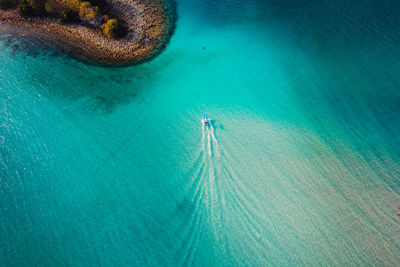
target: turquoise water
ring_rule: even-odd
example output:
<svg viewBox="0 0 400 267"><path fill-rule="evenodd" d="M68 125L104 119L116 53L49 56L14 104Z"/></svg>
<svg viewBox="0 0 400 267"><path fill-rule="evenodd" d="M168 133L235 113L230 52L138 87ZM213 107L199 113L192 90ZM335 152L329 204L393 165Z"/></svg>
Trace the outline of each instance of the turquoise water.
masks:
<svg viewBox="0 0 400 267"><path fill-rule="evenodd" d="M400 264L400 218L396 214L400 201L400 27L400 4L393 1L339 1L183 0L177 3L178 18L175 33L165 51L150 63L124 68L105 68L87 65L63 54L36 44L21 43L2 35L0 56L0 266L159 266L249 266L292 265L337 266L378 265L395 266ZM205 113L213 119L210 129L202 128L201 118Z"/></svg>

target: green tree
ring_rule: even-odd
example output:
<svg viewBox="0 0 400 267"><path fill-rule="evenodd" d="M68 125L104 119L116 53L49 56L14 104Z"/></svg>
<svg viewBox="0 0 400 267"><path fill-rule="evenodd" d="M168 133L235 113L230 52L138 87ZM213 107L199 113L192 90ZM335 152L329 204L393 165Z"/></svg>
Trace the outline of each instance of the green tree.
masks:
<svg viewBox="0 0 400 267"><path fill-rule="evenodd" d="M114 38L118 37L121 33L121 27L119 23L116 19L108 19L106 23L103 24L101 28L102 28L103 32L110 38Z"/></svg>
<svg viewBox="0 0 400 267"><path fill-rule="evenodd" d="M21 1L17 7L18 12L21 16L25 17L34 15L34 11L30 4L26 1L25 0Z"/></svg>
<svg viewBox="0 0 400 267"><path fill-rule="evenodd" d="M68 8L61 12L59 19L58 17L58 23L62 24L65 23L73 22L73 21L77 20L78 16L78 15L73 9L69 8Z"/></svg>
<svg viewBox="0 0 400 267"><path fill-rule="evenodd" d="M20 4L17 6L18 11L21 16L37 16L45 14L45 0L22 0L18 3Z"/></svg>
<svg viewBox="0 0 400 267"><path fill-rule="evenodd" d="M26 3L30 5L32 7L34 15L38 15L36 16L42 15L46 13L45 10L45 6L46 0L26 0Z"/></svg>
<svg viewBox="0 0 400 267"><path fill-rule="evenodd" d="M60 1L56 0L47 0L45 4L45 10L47 15L57 15L61 14L62 11L66 8L64 3Z"/></svg>

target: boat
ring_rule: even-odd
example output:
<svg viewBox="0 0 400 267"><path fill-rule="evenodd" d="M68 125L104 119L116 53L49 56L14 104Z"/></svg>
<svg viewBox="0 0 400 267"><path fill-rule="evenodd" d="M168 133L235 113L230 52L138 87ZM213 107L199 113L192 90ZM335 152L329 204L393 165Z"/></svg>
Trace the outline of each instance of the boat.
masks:
<svg viewBox="0 0 400 267"><path fill-rule="evenodd" d="M210 119L205 115L204 114L203 121L205 125L209 125L210 121Z"/></svg>

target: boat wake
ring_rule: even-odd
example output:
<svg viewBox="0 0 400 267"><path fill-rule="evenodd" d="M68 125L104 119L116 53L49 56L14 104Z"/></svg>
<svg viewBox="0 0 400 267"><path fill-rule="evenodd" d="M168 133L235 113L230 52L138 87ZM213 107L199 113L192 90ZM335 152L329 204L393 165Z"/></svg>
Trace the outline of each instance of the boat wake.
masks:
<svg viewBox="0 0 400 267"><path fill-rule="evenodd" d="M214 257L226 262L239 250L250 258L258 257L250 250L246 252L234 242L229 242L229 237L233 235L229 231L230 224L234 221L238 231L246 230L255 245L260 245L266 250L265 242L261 242L261 234L263 227L258 223L261 212L256 200L251 197L246 187L235 173L231 157L217 139L212 122L207 125L203 124L201 141L197 156L190 173L187 174L190 179L185 200L186 214L180 229L182 235L182 242L179 255L182 256L182 250L185 259L180 259L182 265L193 265L193 260L198 257L198 248L212 245ZM207 236L201 233L209 233Z"/></svg>
<svg viewBox="0 0 400 267"><path fill-rule="evenodd" d="M201 141L203 153L206 149L209 156L213 156L213 150L218 158L220 157L220 147L217 139L214 134L214 129L212 124L210 124L206 126L203 122L202 127L202 137Z"/></svg>

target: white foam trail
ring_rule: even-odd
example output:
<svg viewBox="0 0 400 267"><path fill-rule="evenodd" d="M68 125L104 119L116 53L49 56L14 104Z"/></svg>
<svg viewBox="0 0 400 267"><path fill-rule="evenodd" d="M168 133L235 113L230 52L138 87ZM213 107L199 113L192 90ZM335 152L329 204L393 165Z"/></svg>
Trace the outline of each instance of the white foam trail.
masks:
<svg viewBox="0 0 400 267"><path fill-rule="evenodd" d="M218 246L218 252L228 257L231 252L232 243L226 237L230 235L225 228L226 223L225 218L225 213L233 211L241 215L234 221L246 228L250 235L249 237L252 242L264 250L269 249L270 245L263 235L265 231L261 222L263 218L260 217L258 211L260 207L256 203L257 199L248 194L246 186L242 183L232 167L232 159L218 140L215 134L215 130L212 124L205 125L203 120L201 128L202 134L201 141L200 162L195 166L194 179L195 180L189 193L188 199L195 207L195 211L188 220L189 224L196 228L211 227L214 236L216 249ZM184 263L190 265L194 261L196 253L195 249L197 242L201 242L199 235L193 235L189 233L185 244L189 244L190 248L185 253L186 255Z"/></svg>
<svg viewBox="0 0 400 267"><path fill-rule="evenodd" d="M206 135L207 129L206 127L205 129L204 120L202 120L202 136L201 143L203 154L203 161L205 157L204 151L205 153L205 146L204 142L203 142Z"/></svg>
<svg viewBox="0 0 400 267"><path fill-rule="evenodd" d="M210 133L211 132L207 131L208 135L207 133L208 141L208 153L211 157L212 155L211 140L210 136Z"/></svg>
<svg viewBox="0 0 400 267"><path fill-rule="evenodd" d="M226 165L226 161L220 158L220 146L214 132L215 131L210 122L207 126L202 122L201 152L200 152L201 161L195 166L194 179L197 181L192 184L192 190L190 191L188 199L195 205L197 211L190 220L190 224L196 224L196 228L201 221L201 228L205 223L212 227L216 243L219 246L218 250L223 252L223 255L229 255L228 246L226 242L223 226L223 215L224 211L225 195L231 195L225 191L225 188L220 188L219 175L225 175ZM195 253L191 247L186 253L185 263L190 263L194 260ZM192 247L198 240L198 236L189 235L186 241ZM202 210L202 206L206 208L206 210Z"/></svg>
<svg viewBox="0 0 400 267"><path fill-rule="evenodd" d="M213 154L213 149L215 152L217 157L219 158L221 156L220 149L221 151L221 146L220 146L218 141L214 133L214 129L211 123L207 126L205 126L204 121L203 119L202 122L202 136L201 140L203 152L205 149L205 145L203 142L206 137L207 139L207 145L208 153L211 157Z"/></svg>
<svg viewBox="0 0 400 267"><path fill-rule="evenodd" d="M202 143L205 136L206 132L206 131L204 123L204 120L200 121L202 122L202 137L201 141Z"/></svg>
<svg viewBox="0 0 400 267"><path fill-rule="evenodd" d="M216 152L217 157L220 157L220 147L216 137L215 136L211 131L210 134L212 138L212 140L215 145L215 149L214 149Z"/></svg>

